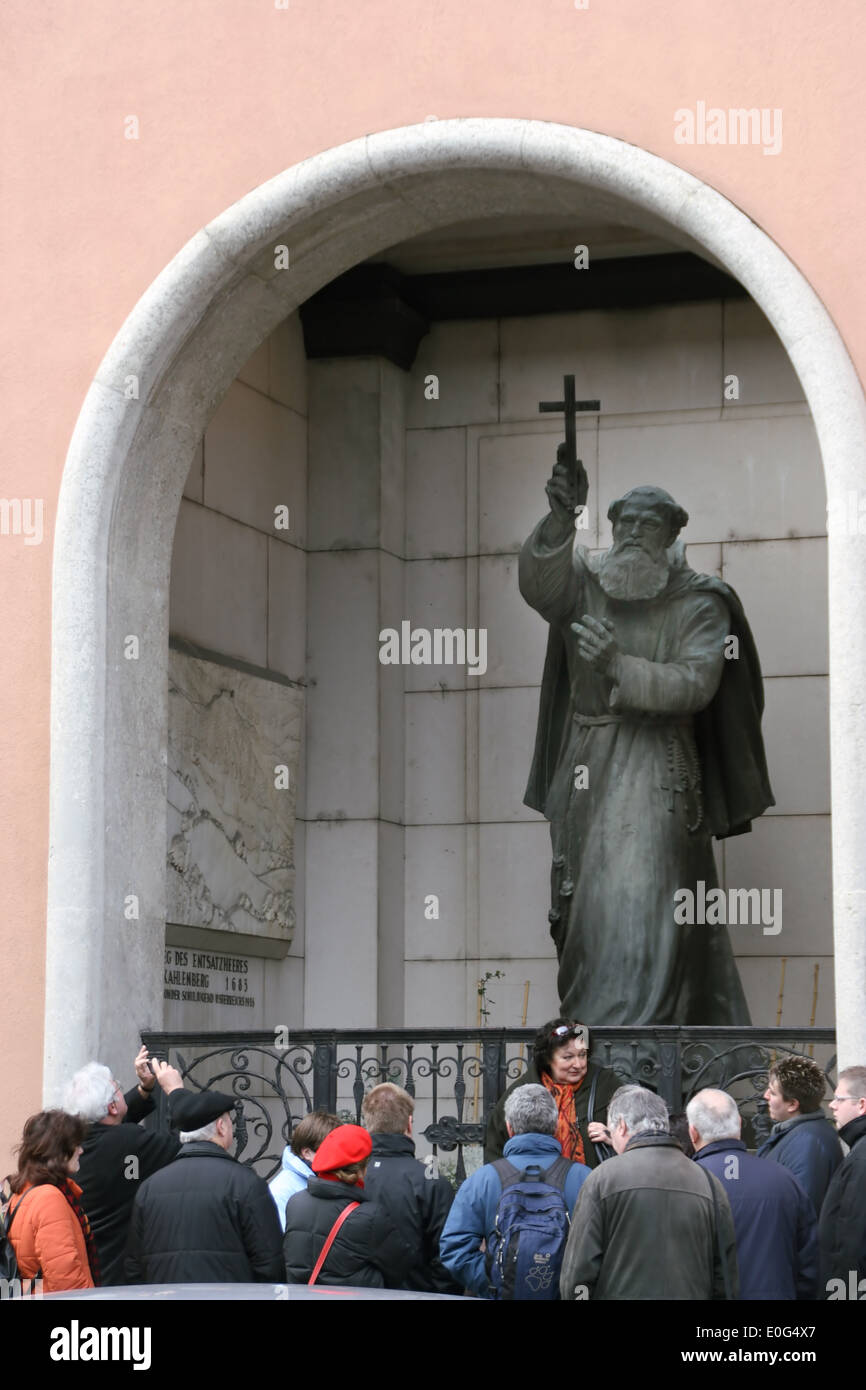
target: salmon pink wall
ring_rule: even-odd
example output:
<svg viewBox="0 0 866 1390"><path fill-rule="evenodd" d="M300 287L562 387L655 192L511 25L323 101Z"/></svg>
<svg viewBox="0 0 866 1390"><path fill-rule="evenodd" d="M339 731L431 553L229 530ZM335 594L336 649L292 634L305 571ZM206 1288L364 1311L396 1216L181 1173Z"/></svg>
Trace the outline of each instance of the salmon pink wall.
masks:
<svg viewBox="0 0 866 1390"><path fill-rule="evenodd" d="M859 138L866 99L861 77L866 20L861 0L834 0L826 6L743 0L590 0L585 10L568 0L306 0L166 0L120 6L113 0L6 1L3 12L2 157L4 191L0 241L8 291L1 352L4 455L0 496L44 499L44 540L28 546L21 535L0 535L0 732L3 775L0 781L0 949L5 977L0 1037L4 1059L0 1167L25 1115L40 1105L48 766L51 540L61 473L71 433L89 383L122 321L155 276L198 229L254 187L303 158L366 134L438 117L503 116L562 122L619 137L680 165L730 198L779 243L821 296L866 380L866 289L860 263L864 198ZM675 143L675 110L705 105L782 111L782 151L769 156L759 147ZM123 136L128 116L138 117L139 139ZM106 1059L125 1078L125 1059Z"/></svg>

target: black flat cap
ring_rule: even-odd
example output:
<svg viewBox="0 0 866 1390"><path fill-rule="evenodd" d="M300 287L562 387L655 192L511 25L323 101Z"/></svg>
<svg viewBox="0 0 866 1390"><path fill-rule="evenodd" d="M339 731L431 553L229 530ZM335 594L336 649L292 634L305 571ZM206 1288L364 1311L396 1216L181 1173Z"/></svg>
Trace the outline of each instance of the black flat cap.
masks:
<svg viewBox="0 0 866 1390"><path fill-rule="evenodd" d="M170 1093L169 1102L172 1125L185 1132L197 1130L207 1125L220 1116L235 1109L236 1097L217 1091L208 1091L193 1093L183 1090L177 1090Z"/></svg>

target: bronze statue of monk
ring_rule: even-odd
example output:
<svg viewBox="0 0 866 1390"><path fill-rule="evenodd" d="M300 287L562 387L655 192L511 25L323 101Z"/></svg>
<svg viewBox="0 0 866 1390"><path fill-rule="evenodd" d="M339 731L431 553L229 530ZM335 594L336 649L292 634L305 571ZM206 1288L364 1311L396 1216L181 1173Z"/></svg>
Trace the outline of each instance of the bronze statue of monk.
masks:
<svg viewBox="0 0 866 1390"><path fill-rule="evenodd" d="M674 907L677 890L718 887L711 839L744 833L772 802L761 731L763 689L759 660L741 603L729 585L688 568L679 534L689 517L668 493L657 487L636 487L610 506L614 545L598 557L574 544L575 508L585 505L588 483L581 463L573 473L562 445L547 491L551 509L527 539L520 557L521 594L550 624L534 760L524 801L550 820L553 857L550 925L558 959L562 1015L597 1025L694 1024L749 1024L748 1012L726 926L683 922Z"/></svg>

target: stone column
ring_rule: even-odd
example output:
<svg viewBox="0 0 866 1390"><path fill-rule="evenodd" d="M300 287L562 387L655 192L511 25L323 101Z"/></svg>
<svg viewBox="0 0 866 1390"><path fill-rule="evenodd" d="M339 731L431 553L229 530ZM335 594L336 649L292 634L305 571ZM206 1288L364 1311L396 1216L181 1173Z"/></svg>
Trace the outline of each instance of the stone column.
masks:
<svg viewBox="0 0 866 1390"><path fill-rule="evenodd" d="M401 1026L403 1022L404 668L380 665L378 634L383 627L398 627L404 614L404 372L382 356L313 360L309 365L308 695L306 741L306 927L305 1016L306 1026Z"/></svg>

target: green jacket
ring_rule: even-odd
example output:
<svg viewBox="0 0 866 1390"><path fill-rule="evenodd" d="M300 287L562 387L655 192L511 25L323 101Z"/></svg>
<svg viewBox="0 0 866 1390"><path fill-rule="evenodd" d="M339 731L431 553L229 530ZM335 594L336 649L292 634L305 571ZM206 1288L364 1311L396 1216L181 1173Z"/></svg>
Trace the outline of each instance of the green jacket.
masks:
<svg viewBox="0 0 866 1390"><path fill-rule="evenodd" d="M586 1165L590 1168L595 1168L599 1162L595 1147L588 1134L587 1126L590 1121L587 1112L594 1073L598 1075L592 1120L606 1124L608 1104L613 1094L623 1083L612 1070L603 1068L590 1061L586 1077L576 1094L575 1104L578 1127L582 1138ZM484 1163L490 1163L503 1156L504 1146L508 1139L504 1113L505 1101L517 1087L527 1084L541 1084L541 1078L534 1062L530 1062L527 1071L512 1084L499 1099L488 1118L484 1155Z"/></svg>
<svg viewBox="0 0 866 1390"><path fill-rule="evenodd" d="M583 1183L572 1221L562 1265L560 1291L562 1300L713 1300L726 1298L722 1259L726 1262L732 1299L739 1294L735 1235L731 1209L721 1181L685 1156L674 1138L666 1133L643 1132L633 1135L622 1154L598 1167Z"/></svg>

